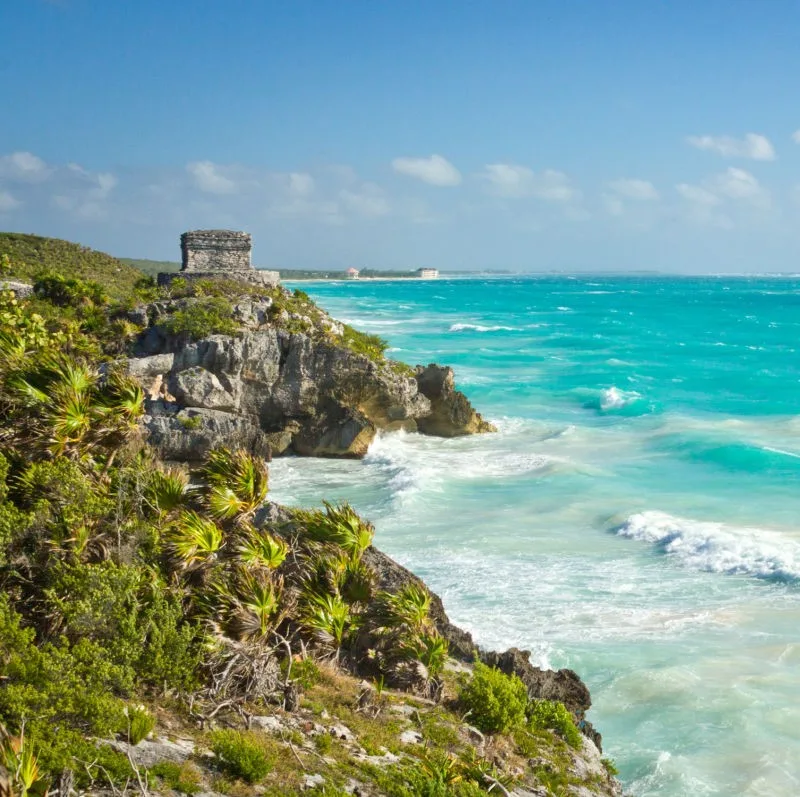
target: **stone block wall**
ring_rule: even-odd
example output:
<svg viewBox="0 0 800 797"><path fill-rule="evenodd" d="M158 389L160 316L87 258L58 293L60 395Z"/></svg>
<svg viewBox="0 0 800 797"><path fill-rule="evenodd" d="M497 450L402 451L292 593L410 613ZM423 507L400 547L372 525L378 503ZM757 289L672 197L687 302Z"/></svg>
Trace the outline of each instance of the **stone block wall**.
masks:
<svg viewBox="0 0 800 797"><path fill-rule="evenodd" d="M186 272L239 272L252 270L251 261L251 237L248 233L224 230L197 230L183 233L181 237L182 263L182 270Z"/></svg>

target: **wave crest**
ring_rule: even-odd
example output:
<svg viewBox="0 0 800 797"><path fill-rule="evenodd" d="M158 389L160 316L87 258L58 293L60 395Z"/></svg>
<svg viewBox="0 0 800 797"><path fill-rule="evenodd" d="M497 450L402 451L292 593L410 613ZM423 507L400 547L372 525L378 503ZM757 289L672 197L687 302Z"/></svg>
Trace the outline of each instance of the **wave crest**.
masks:
<svg viewBox="0 0 800 797"><path fill-rule="evenodd" d="M489 326L467 323L455 323L450 326L449 331L452 332L469 331L483 332L506 331L514 331L518 328L500 325Z"/></svg>
<svg viewBox="0 0 800 797"><path fill-rule="evenodd" d="M695 570L732 575L747 575L758 578L780 581L800 581L800 545L780 532L758 528L744 528L729 526L718 522L700 521L677 517L658 511L646 511L631 515L623 524L615 529L620 536L655 544L666 553L675 557L685 566Z"/></svg>

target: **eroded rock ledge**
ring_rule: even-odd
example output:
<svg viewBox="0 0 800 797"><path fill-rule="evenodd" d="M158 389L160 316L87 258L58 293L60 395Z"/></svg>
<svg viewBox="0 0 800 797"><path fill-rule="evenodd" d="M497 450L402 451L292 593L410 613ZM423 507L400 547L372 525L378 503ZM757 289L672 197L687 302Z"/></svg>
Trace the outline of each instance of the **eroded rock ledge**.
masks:
<svg viewBox="0 0 800 797"><path fill-rule="evenodd" d="M164 323L170 312L170 302L159 302L137 311L137 321L148 323L136 349L140 356L125 361L126 369L142 383L148 395L147 416L144 423L150 442L164 459L197 461L217 445L238 445L267 458L287 453L305 456L363 457L378 430L404 430L445 437L494 431L455 387L453 370L433 364L403 371L389 363L377 362L342 345L342 326L321 311L316 319L302 318L303 332L287 330L286 319L275 315L272 299L240 301L233 309L241 331L234 335L210 335L197 341L169 334ZM188 300L171 303L185 309Z"/></svg>

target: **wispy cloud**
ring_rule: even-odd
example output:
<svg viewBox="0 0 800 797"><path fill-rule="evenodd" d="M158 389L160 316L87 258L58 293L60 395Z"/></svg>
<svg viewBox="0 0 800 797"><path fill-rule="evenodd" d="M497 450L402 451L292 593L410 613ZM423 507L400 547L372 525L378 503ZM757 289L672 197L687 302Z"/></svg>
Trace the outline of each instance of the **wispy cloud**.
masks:
<svg viewBox="0 0 800 797"><path fill-rule="evenodd" d="M39 182L48 178L52 172L51 168L39 157L27 151L18 151L13 153L0 157L0 177L13 181L28 182Z"/></svg>
<svg viewBox="0 0 800 797"><path fill-rule="evenodd" d="M231 194L236 192L237 187L236 182L223 173L224 168L210 161L198 161L187 164L186 170L192 177L197 188L205 192L213 194Z"/></svg>
<svg viewBox="0 0 800 797"><path fill-rule="evenodd" d="M485 182L490 193L496 196L508 198L518 198L533 197L554 202L566 203L581 198L581 192L574 188L569 177L564 173L554 170L547 170L537 173L527 167L515 164L487 164L480 176Z"/></svg>
<svg viewBox="0 0 800 797"><path fill-rule="evenodd" d="M792 140L796 143L800 144L800 129L797 129L792 135Z"/></svg>
<svg viewBox="0 0 800 797"><path fill-rule="evenodd" d="M726 135L720 136L703 135L699 136L688 136L687 141L690 145L699 149L713 152L721 156L731 158L744 158L762 161L773 161L776 156L775 150L769 139L764 135L753 133L748 133L741 139Z"/></svg>
<svg viewBox="0 0 800 797"><path fill-rule="evenodd" d="M0 191L0 213L6 213L12 211L21 206L22 203L18 200L8 191Z"/></svg>
<svg viewBox="0 0 800 797"><path fill-rule="evenodd" d="M771 207L772 199L769 191L761 185L753 174L743 169L729 167L725 172L712 176L698 185L683 183L676 185L676 190L688 204L689 217L694 221L704 224L726 228L732 228L734 224L729 212L741 207L740 216L748 208L750 215L754 211L765 211Z"/></svg>
<svg viewBox="0 0 800 797"><path fill-rule="evenodd" d="M659 193L651 182L639 179L619 179L613 181L608 184L610 189L617 194L628 199L644 201L650 201L659 199Z"/></svg>
<svg viewBox="0 0 800 797"><path fill-rule="evenodd" d="M395 172L418 179L431 185L443 187L459 185L462 181L461 175L457 168L441 155L435 154L428 157L402 157L392 160L392 167Z"/></svg>

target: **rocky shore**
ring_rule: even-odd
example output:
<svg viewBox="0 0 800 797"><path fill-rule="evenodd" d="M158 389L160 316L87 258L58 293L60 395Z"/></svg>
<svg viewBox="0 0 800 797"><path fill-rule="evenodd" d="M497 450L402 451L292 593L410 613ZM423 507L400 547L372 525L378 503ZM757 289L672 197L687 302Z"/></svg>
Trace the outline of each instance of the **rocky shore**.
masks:
<svg viewBox="0 0 800 797"><path fill-rule="evenodd" d="M233 316L239 328L235 334L212 334L195 341L170 331L168 320L178 312L191 312L198 299L157 302L137 308L129 317L145 328L137 345L137 356L126 361L127 372L139 380L148 394L146 427L150 443L168 460L198 460L219 444L242 446L266 458L287 454L335 457L364 457L378 430L402 430L445 437L494 431L455 387L453 370L433 364L411 371L354 351L343 344L344 327L309 302L303 314L280 310L281 289L276 289L277 299L267 296L241 300L233 304Z"/></svg>

